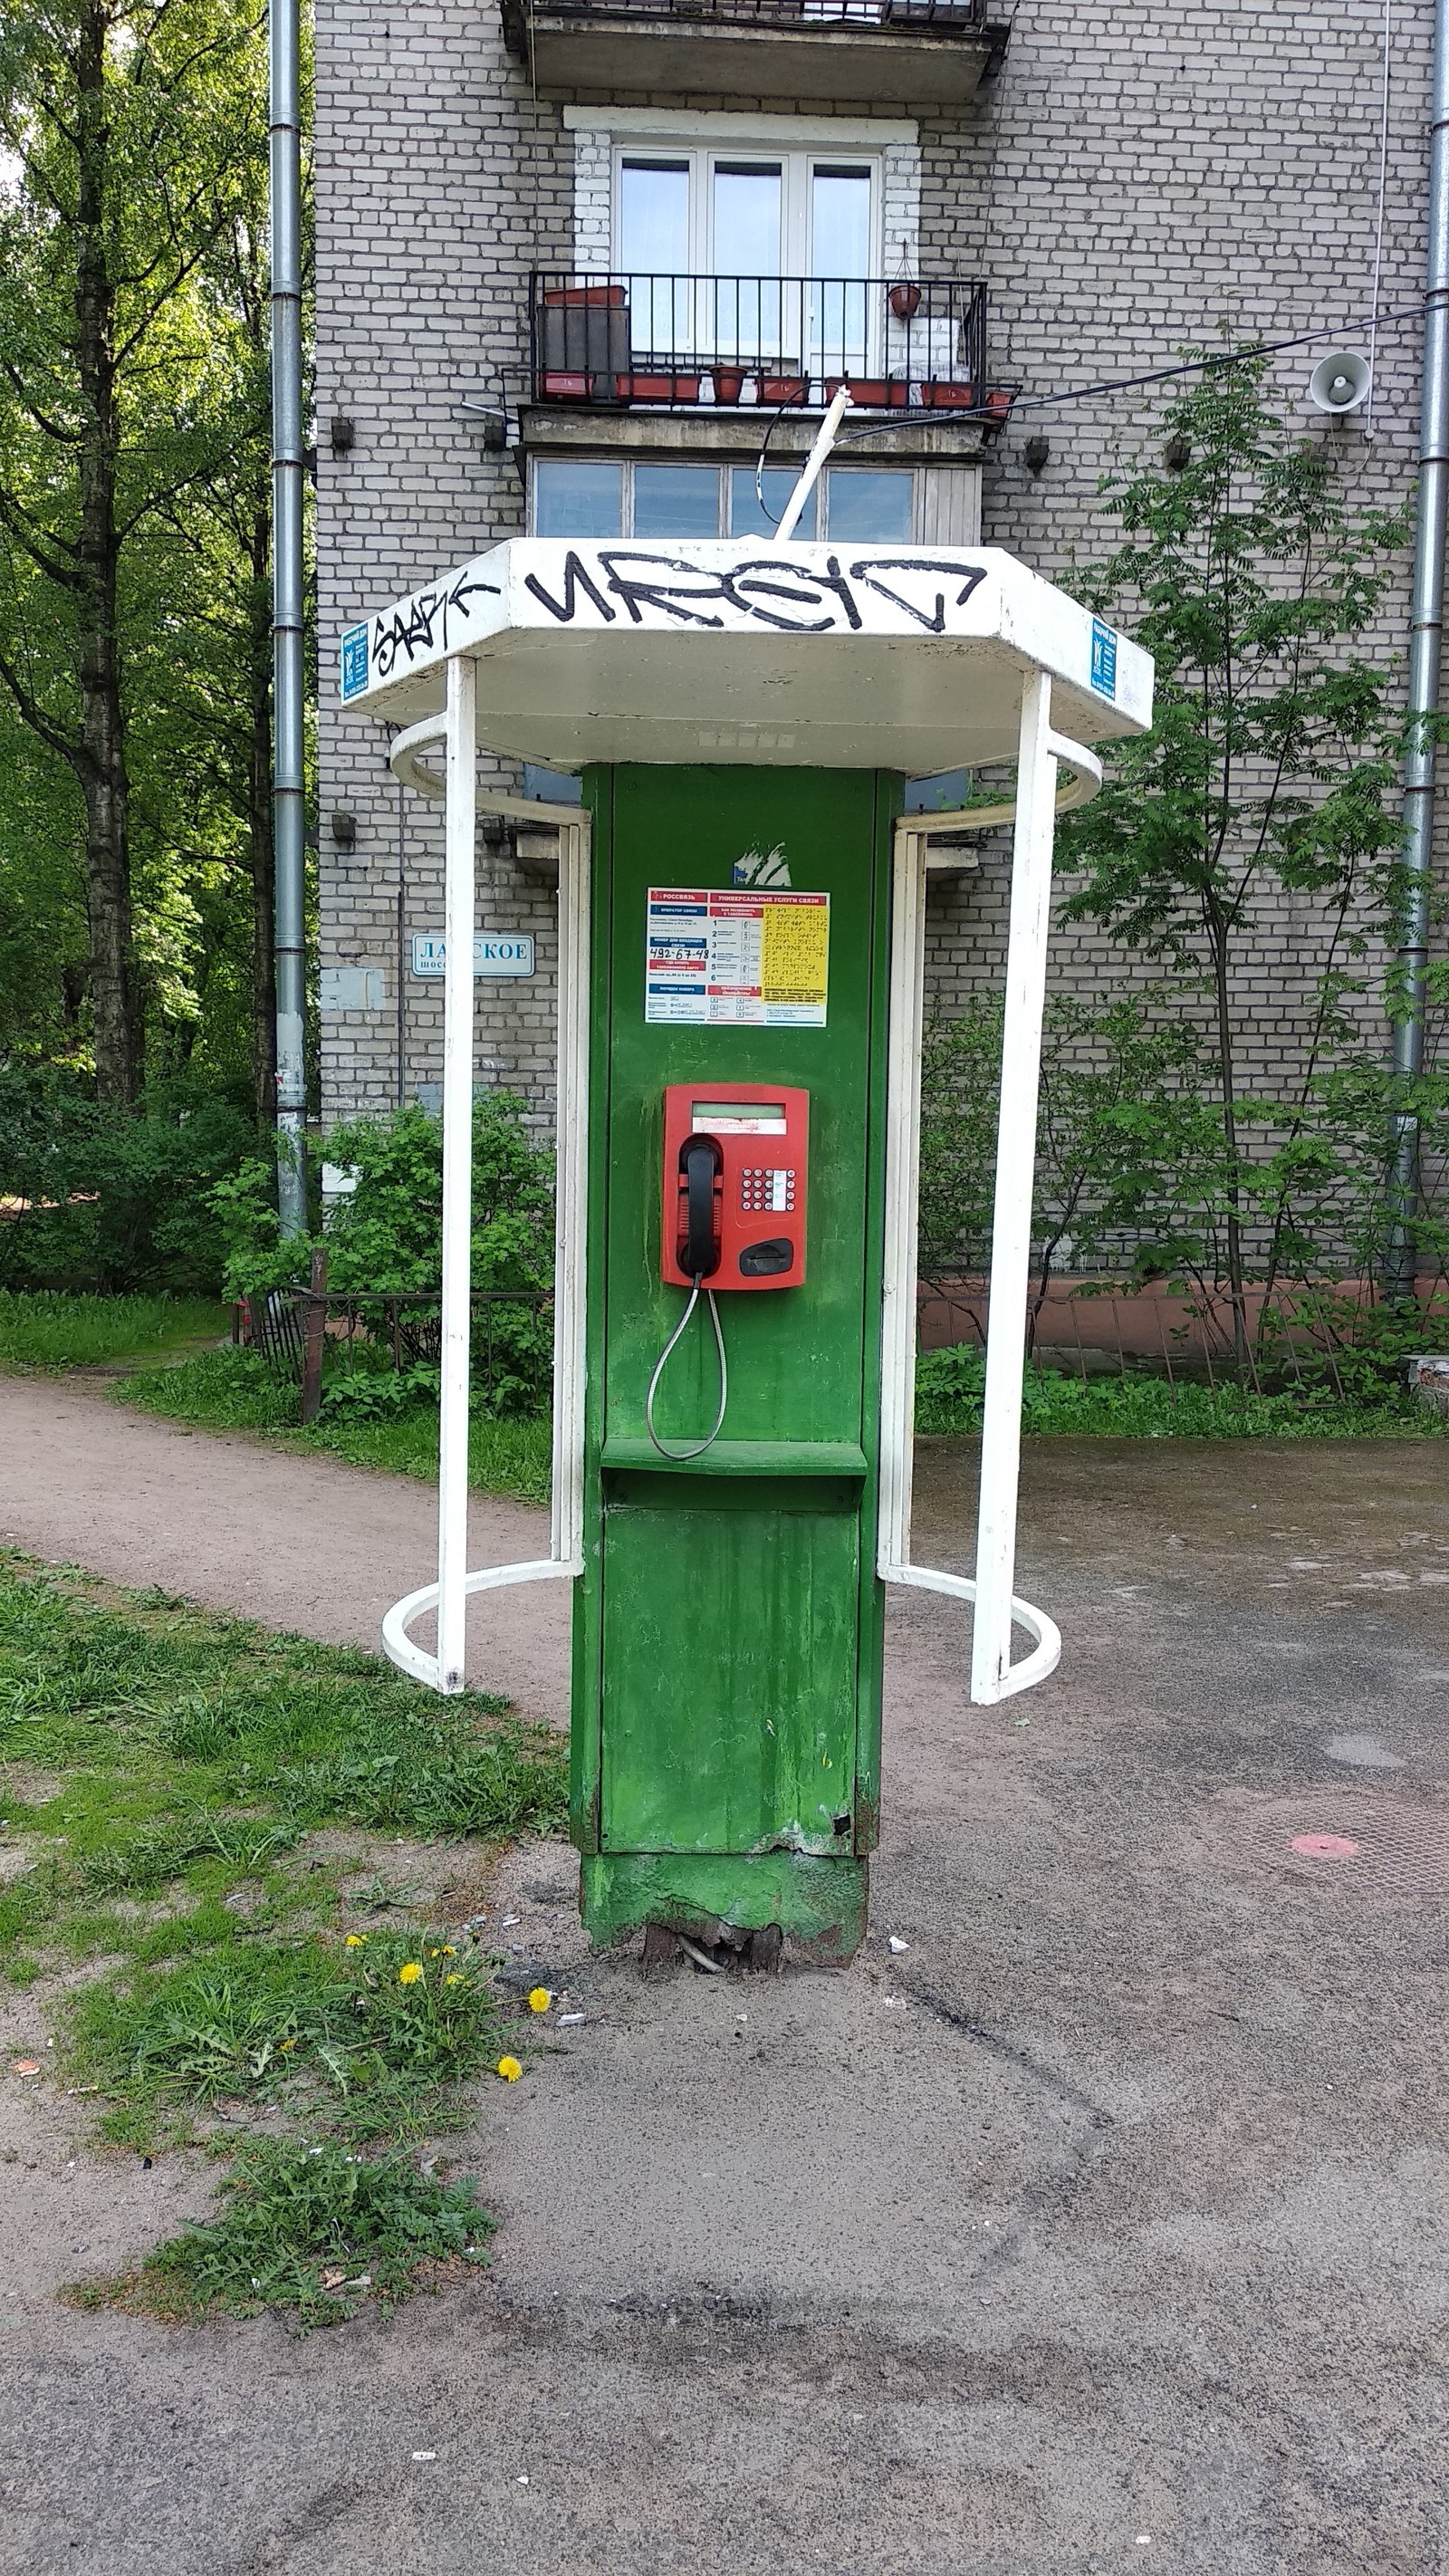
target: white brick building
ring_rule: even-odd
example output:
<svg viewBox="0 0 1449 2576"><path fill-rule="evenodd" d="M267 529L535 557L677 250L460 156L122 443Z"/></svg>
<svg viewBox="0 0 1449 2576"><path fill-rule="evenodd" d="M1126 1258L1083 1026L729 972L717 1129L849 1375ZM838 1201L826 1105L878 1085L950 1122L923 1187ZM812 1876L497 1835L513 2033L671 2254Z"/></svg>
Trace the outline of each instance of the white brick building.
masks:
<svg viewBox="0 0 1449 2576"><path fill-rule="evenodd" d="M1165 392L1083 397L991 427L952 415L995 385L1035 396L1153 368L1219 331L1275 339L1366 313L1411 305L1423 289L1430 0L1222 1L1193 10L1147 0L812 0L503 0L316 0L317 387L323 1084L326 1119L430 1093L439 1076L441 989L410 971L410 938L439 930L441 835L435 814L391 782L384 727L339 716L331 680L339 632L370 608L510 532L683 534L750 526L763 405L790 401L769 452L783 466L808 443L827 383L843 373L880 404L932 408L843 456L826 488L827 533L1006 544L1055 577L1110 545L1097 482L1152 442ZM555 942L543 840L482 848L480 926L535 934L535 976L480 987L479 1075L547 1105ZM1307 402L1308 350L1275 360L1274 391L1308 434L1334 442L1353 499L1400 502L1413 490L1420 334L1412 317L1379 332L1372 416L1327 422ZM1293 1057L1313 977L1299 905L1266 916L1243 1005L1264 1079ZM1002 954L1004 859L935 889L930 972L948 1000L992 981ZM1053 975L1086 994L1146 971L1079 927L1057 941ZM1408 555L1382 621L1383 651L1403 656Z"/></svg>

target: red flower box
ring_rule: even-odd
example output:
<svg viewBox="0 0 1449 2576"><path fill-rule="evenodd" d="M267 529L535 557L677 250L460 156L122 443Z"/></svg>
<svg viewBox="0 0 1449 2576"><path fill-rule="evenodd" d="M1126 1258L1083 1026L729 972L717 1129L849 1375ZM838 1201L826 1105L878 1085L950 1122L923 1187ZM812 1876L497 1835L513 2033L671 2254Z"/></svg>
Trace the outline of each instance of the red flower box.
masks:
<svg viewBox="0 0 1449 2576"><path fill-rule="evenodd" d="M543 303L550 308L588 306L620 307L626 302L626 288L621 284L596 284L587 286L544 289Z"/></svg>
<svg viewBox="0 0 1449 2576"><path fill-rule="evenodd" d="M976 408L975 388L971 385L941 380L929 380L922 383L920 390L922 406L929 409L955 410Z"/></svg>
<svg viewBox="0 0 1449 2576"><path fill-rule="evenodd" d="M579 371L544 370L541 382L543 399L587 401L590 397L592 379L588 373Z"/></svg>
<svg viewBox="0 0 1449 2576"><path fill-rule="evenodd" d="M649 372L629 375L619 378L620 398L645 403L698 402L701 378L697 373Z"/></svg>
<svg viewBox="0 0 1449 2576"><path fill-rule="evenodd" d="M786 375L761 375L759 387L759 400L762 405L787 405L804 403L808 391L808 381L804 376Z"/></svg>
<svg viewBox="0 0 1449 2576"><path fill-rule="evenodd" d="M878 379L835 378L826 380L824 390L828 402L842 384L846 384L853 403L864 409L908 408L909 388L906 379Z"/></svg>

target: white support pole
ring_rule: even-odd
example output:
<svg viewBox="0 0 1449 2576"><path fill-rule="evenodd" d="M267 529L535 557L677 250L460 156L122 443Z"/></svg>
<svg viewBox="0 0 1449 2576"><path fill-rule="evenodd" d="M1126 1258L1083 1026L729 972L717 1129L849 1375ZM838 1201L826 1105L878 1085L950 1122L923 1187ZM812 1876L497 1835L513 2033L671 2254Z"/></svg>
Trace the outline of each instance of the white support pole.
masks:
<svg viewBox="0 0 1449 2576"><path fill-rule="evenodd" d="M1011 1647L1021 1416L1040 1063L1050 912L1058 738L1051 733L1051 677L1037 670L1023 683L1005 994L985 1386L980 1475L971 1683L972 1701L992 1704L1011 1688Z"/></svg>
<svg viewBox="0 0 1449 2576"><path fill-rule="evenodd" d="M552 1522L552 1559L561 1574L576 1575L583 1571L585 1333L591 840L589 816L575 811L560 826L559 952Z"/></svg>
<svg viewBox="0 0 1449 2576"><path fill-rule="evenodd" d="M560 846L557 1122L552 1537L550 1557L466 1572L467 1335L463 1340L461 1382L445 1376L440 1425L439 1579L394 1602L382 1622L383 1649L398 1668L437 1691L462 1688L463 1602L474 1595L531 1581L575 1578L583 1572L583 1445L584 1433L591 833L589 813L485 790L474 792L472 808L558 829ZM396 776L419 793L450 799L455 773L450 755L444 777L423 754L454 739L451 677L447 714L425 718L396 737L389 757ZM447 913L447 960L456 952L467 958L468 1090L462 1129L469 1165L463 1207L471 1210L472 897L470 893L468 935L455 941L452 910ZM430 1655L409 1636L411 1625L434 1609L439 1611L439 1655ZM443 1654L445 1587L450 1625L458 1634L457 1662L445 1665ZM445 1247L451 1242L448 1232L447 1060L445 1051ZM445 965L445 1050L453 1019ZM464 1227L464 1261L470 1253L470 1232ZM464 1280L464 1316L471 1303Z"/></svg>
<svg viewBox="0 0 1449 2576"><path fill-rule="evenodd" d="M982 828L983 808L900 818L895 830L887 1052L886 1170L881 1361L881 1424L877 1548L878 1579L975 1604L976 1580L910 1562L914 1385L917 1326L917 1217L924 984L925 897L932 838L942 831ZM1061 1637L1054 1623L1032 1604L1014 1598L1008 1604L1007 1636L1014 1621L1034 1640L1034 1649L1014 1668L996 1697L1028 1688L1052 1673L1060 1659ZM1078 776L1090 778L1096 763L1090 753L1062 744ZM999 809L983 809L990 821L1000 820Z"/></svg>
<svg viewBox="0 0 1449 2576"><path fill-rule="evenodd" d="M476 670L471 658L454 654L446 664L445 901L441 1339L437 1687L447 1695L463 1690L465 1662L471 1309L472 1135L474 1060L474 978L476 775Z"/></svg>
<svg viewBox="0 0 1449 2576"><path fill-rule="evenodd" d="M851 401L848 389L843 385L838 388L827 409L804 467L790 495L780 521L769 542L782 546L791 539L806 502L834 446L840 422Z"/></svg>
<svg viewBox="0 0 1449 2576"><path fill-rule="evenodd" d="M915 1352L917 1335L917 1225L926 876L929 835L910 818L901 818L895 829L887 1048L887 1136L882 1289L880 1470L877 1560L881 1580L901 1579L910 1557Z"/></svg>
<svg viewBox="0 0 1449 2576"><path fill-rule="evenodd" d="M1090 800L1102 783L1101 763L1093 751L1050 731L1049 680L1038 674L1024 684L1018 795L1004 804L901 817L896 823L887 1048L886 1161L877 1569L880 1580L933 1591L978 1607L973 1630L972 1699L988 1704L1032 1687L1057 1669L1061 1634L1047 1614L1012 1594L1025 1310L1054 816ZM1011 819L1016 829L988 1356L988 1439L983 1437L976 1578L915 1566L910 1562L921 1050L923 1029L925 890L933 837L998 827ZM1013 1625L1033 1639L1033 1649L1014 1666L1009 1662ZM1056 791L1057 764L1070 772L1070 784ZM1011 1293L1000 1286L1009 1269L1019 1284Z"/></svg>

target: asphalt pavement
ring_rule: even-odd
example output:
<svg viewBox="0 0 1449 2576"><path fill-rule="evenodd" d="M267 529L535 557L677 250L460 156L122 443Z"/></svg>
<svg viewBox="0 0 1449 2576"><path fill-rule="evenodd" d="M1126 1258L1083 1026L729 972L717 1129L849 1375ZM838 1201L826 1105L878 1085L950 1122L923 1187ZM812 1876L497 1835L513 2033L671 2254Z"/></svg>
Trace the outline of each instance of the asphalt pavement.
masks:
<svg viewBox="0 0 1449 2576"><path fill-rule="evenodd" d="M1446 2317L1449 2187L1442 2063L1449 1942L1449 1453L1441 1445L1031 1441L1026 1445L1019 1586L1062 1621L1067 1651L1052 1682L995 1712L968 1706L962 1617L938 1596L891 1604L884 1814L868 1944L850 1970L642 1982L631 1958L590 1959L575 1922L573 1855L543 1844L510 1855L495 1897L510 1978L546 1977L583 2014L515 2087L490 2086L447 2159L477 2174L501 2224L486 2278L301 2340L272 2318L185 2331L56 2305L54 2283L144 2247L205 2197L205 2175L88 2151L79 2107L12 2100L0 2190L11 2211L0 2567L19 2576L555 2576L875 2576L1068 2576L1130 2567L1200 2576L1442 2576L1448 2567ZM425 1536L417 1495L389 1481L128 1421L89 1395L1 1388L19 1436L0 1446L0 1528L42 1552L95 1564L108 1473L141 1494L124 1577L227 1595L224 1528L238 1529L233 1606L285 1620L287 1529L314 1533L294 1578L330 1604L321 1634L361 1629L411 1580ZM532 1704L557 1714L563 1634L540 1591L471 1633L478 1680L525 1673ZM964 1566L970 1554L971 1444L932 1442L918 1461L917 1559ZM23 1467L44 1450L45 1405L90 1407L86 1500ZM264 1530L226 1460L236 1450L269 1499Z"/></svg>

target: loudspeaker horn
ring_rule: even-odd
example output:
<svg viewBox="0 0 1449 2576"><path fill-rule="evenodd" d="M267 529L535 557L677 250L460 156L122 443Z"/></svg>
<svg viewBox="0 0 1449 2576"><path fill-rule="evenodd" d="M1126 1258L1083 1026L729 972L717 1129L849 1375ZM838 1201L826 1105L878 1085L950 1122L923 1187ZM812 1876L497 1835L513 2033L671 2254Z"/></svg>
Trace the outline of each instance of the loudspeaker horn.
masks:
<svg viewBox="0 0 1449 2576"><path fill-rule="evenodd" d="M1361 352L1350 350L1333 350L1323 357L1313 369L1309 382L1310 399L1320 411L1333 415L1345 415L1360 410L1367 398L1372 380L1369 359Z"/></svg>

